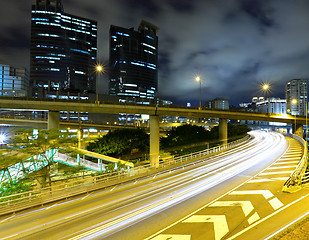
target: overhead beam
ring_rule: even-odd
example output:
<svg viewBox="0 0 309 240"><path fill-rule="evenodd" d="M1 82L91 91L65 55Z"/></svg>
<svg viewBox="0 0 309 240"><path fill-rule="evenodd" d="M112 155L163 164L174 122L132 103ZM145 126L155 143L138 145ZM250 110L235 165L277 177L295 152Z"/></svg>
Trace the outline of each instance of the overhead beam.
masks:
<svg viewBox="0 0 309 240"><path fill-rule="evenodd" d="M6 98L0 98L0 108L9 109L27 109L40 110L63 111L88 112L93 113L109 113L116 114L120 112L124 112L128 114L143 114L163 116L178 116L200 118L219 118L224 119L247 120L291 123L295 122L294 116L283 114L273 114L250 112L219 110L213 110L193 108L166 106L141 105L114 103L108 103L96 104L93 102L84 101L76 102L78 101L48 100L19 99L15 98L8 99ZM304 125L306 121L305 117L299 116L297 118L297 122Z"/></svg>

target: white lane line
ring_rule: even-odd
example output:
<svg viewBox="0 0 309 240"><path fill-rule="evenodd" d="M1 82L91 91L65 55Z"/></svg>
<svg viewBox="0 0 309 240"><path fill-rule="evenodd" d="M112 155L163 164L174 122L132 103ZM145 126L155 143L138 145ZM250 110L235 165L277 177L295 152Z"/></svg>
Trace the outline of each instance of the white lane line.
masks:
<svg viewBox="0 0 309 240"><path fill-rule="evenodd" d="M250 225L260 219L260 218L257 212L255 212L248 220L248 222Z"/></svg>
<svg viewBox="0 0 309 240"><path fill-rule="evenodd" d="M196 223L207 222L214 223L214 225L215 239L218 240L222 239L229 231L227 223L226 216L224 215L194 215L183 221L183 223Z"/></svg>
<svg viewBox="0 0 309 240"><path fill-rule="evenodd" d="M281 169L288 168L295 168L299 165L292 165L290 166L286 166L272 167L268 168L267 170Z"/></svg>
<svg viewBox="0 0 309 240"><path fill-rule="evenodd" d="M269 190L249 190L245 191L234 191L229 194L230 195L253 195L262 194L265 199L268 199L274 196Z"/></svg>
<svg viewBox="0 0 309 240"><path fill-rule="evenodd" d="M250 213L254 208L251 202L249 201L218 201L208 206L211 207L241 207L245 215L246 216L250 214Z"/></svg>
<svg viewBox="0 0 309 240"><path fill-rule="evenodd" d="M191 235L187 235L173 234L161 234L152 239L153 240L191 240Z"/></svg>
<svg viewBox="0 0 309 240"><path fill-rule="evenodd" d="M248 183L253 183L266 182L275 181L272 179L254 179L247 182Z"/></svg>
<svg viewBox="0 0 309 240"><path fill-rule="evenodd" d="M279 172L268 172L258 174L260 175L273 175L286 174L290 174L294 171L279 171L281 172L277 171Z"/></svg>
<svg viewBox="0 0 309 240"><path fill-rule="evenodd" d="M269 203L270 203L274 210L276 210L283 206L283 204L278 198L274 198L270 200L269 199Z"/></svg>
<svg viewBox="0 0 309 240"><path fill-rule="evenodd" d="M279 165L292 164L299 163L299 161L295 161L281 162L280 161L273 164L274 165Z"/></svg>
<svg viewBox="0 0 309 240"><path fill-rule="evenodd" d="M226 240L230 240L234 239L239 236L256 226L261 223L265 221L274 216L280 212L297 203L304 199L304 198L309 197L309 194L303 196L292 202L286 205L280 209L276 211L264 218L254 223L248 227L239 232L231 237Z"/></svg>
<svg viewBox="0 0 309 240"><path fill-rule="evenodd" d="M280 177L278 178L273 178L271 179L278 180L285 181L289 179L289 177Z"/></svg>

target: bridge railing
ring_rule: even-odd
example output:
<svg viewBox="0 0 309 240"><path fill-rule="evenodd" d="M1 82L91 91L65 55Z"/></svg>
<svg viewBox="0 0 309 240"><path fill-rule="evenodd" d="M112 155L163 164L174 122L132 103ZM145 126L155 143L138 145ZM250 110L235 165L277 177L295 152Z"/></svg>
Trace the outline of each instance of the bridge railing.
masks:
<svg viewBox="0 0 309 240"><path fill-rule="evenodd" d="M304 139L299 136L292 134L294 135L288 135L291 137L299 141L303 146L303 155L299 163L296 168L292 173L287 181L285 182L284 187L283 189L288 188L292 186L299 185L302 183L302 176L305 172L307 167L308 161L308 150L307 143Z"/></svg>
<svg viewBox="0 0 309 240"><path fill-rule="evenodd" d="M158 168L151 167L150 165L145 165L133 168L91 177L89 176L77 179L72 179L65 183L26 192L2 197L0 197L0 215L11 213L21 210L40 205L82 194L112 186L118 185L124 182L142 178L149 175L154 174L165 169L167 172L170 166L176 166L182 163L211 154L214 154L229 148L235 147L247 141L251 138L248 134L246 137L240 139L222 146L219 146L183 156L172 158L167 161L166 160L160 163Z"/></svg>

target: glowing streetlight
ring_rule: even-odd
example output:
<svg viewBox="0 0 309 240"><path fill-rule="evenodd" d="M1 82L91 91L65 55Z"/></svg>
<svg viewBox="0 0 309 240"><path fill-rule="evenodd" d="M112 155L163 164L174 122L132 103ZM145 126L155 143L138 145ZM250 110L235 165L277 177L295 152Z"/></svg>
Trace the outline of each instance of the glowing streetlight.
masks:
<svg viewBox="0 0 309 240"><path fill-rule="evenodd" d="M270 110L270 103L271 105L270 100L270 85L266 83L262 85L262 90L267 93L268 93L268 113L269 115L271 111Z"/></svg>
<svg viewBox="0 0 309 240"><path fill-rule="evenodd" d="M96 79L96 103L98 103L98 80L101 73L102 71L103 73L103 66L101 64L97 64L99 65L96 65L95 69L97 74Z"/></svg>
<svg viewBox="0 0 309 240"><path fill-rule="evenodd" d="M269 88L269 84L264 84L262 87L264 91L267 91Z"/></svg>
<svg viewBox="0 0 309 240"><path fill-rule="evenodd" d="M199 108L201 111L201 77L200 76L196 76L195 80L200 83L200 101Z"/></svg>

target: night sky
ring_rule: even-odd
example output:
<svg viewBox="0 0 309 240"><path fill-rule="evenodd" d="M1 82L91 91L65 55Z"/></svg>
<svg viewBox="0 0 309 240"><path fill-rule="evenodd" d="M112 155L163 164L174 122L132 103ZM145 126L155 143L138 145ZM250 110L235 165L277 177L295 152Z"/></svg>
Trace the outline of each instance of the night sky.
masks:
<svg viewBox="0 0 309 240"><path fill-rule="evenodd" d="M295 78L309 78L309 0L165 0L63 0L64 10L68 13L92 19L98 21L98 59L104 63L108 64L109 28L111 24L127 28L132 27L137 28L142 18L159 27L159 87L158 96L170 100L179 105L189 102L197 106L199 102L199 84L193 80L198 73L202 79L202 95L203 102L218 97L225 97L229 99L231 104L237 105L241 102L249 102L253 96L264 95L260 90L262 82L269 82L271 86L271 96L284 98L285 83L289 80ZM0 0L0 63L8 64L17 67L25 67L29 69L30 39L31 0ZM107 93L107 75L100 85L101 93Z"/></svg>

